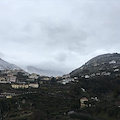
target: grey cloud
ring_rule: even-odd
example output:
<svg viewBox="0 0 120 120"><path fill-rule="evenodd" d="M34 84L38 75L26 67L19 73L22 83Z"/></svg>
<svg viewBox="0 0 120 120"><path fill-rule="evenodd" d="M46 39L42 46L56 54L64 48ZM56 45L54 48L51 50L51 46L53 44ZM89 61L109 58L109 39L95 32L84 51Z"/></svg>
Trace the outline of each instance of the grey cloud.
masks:
<svg viewBox="0 0 120 120"><path fill-rule="evenodd" d="M15 62L17 64L36 64L44 68L50 67L52 69L61 69L65 71L69 71L81 65L86 61L95 56L99 54L110 52L120 52L119 48L120 44L119 40L120 36L120 22L119 24L120 18L119 14L120 10L120 6L119 8L120 2L117 0L106 0L102 1L96 0L88 1L90 0L62 0L58 1L54 0L18 0L20 1L12 0L8 0L4 1L0 1L0 42L1 42L0 46L0 50L3 54L5 59L11 62ZM0 55L2 58L2 54Z"/></svg>
<svg viewBox="0 0 120 120"><path fill-rule="evenodd" d="M75 30L77 29L74 29L74 26L73 26L69 23L70 24L66 23L62 23L58 25L56 25L52 23L48 24L44 24L45 26L44 25L43 29L45 32L47 36L48 37L47 42L48 45L53 47L58 46L59 46L59 50L61 47L61 49L70 50L70 51L72 50L74 51L75 49L76 53L78 49L78 51L84 47L84 44L88 36L87 33L79 29ZM49 23L49 21L47 22Z"/></svg>
<svg viewBox="0 0 120 120"><path fill-rule="evenodd" d="M66 60L67 56L67 53L66 55L63 51L63 53L58 53L56 56L57 61L64 62Z"/></svg>
<svg viewBox="0 0 120 120"><path fill-rule="evenodd" d="M0 57L3 58L4 56L4 54L0 52Z"/></svg>

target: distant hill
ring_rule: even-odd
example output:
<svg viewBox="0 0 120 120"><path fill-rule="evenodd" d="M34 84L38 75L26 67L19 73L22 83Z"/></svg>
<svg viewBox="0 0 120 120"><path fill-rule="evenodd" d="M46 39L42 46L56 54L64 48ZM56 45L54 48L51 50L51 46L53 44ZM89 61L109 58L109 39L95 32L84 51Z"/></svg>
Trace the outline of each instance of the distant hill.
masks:
<svg viewBox="0 0 120 120"><path fill-rule="evenodd" d="M51 76L55 76L53 77L58 76L65 74L63 72L59 71L45 70L41 69L37 67L31 66L27 66L26 68L26 72L31 73L29 74L34 73L41 75Z"/></svg>
<svg viewBox="0 0 120 120"><path fill-rule="evenodd" d="M21 69L17 66L8 62L7 62L0 58L0 70L19 70Z"/></svg>
<svg viewBox="0 0 120 120"><path fill-rule="evenodd" d="M104 75L117 74L115 73L119 74L120 72L120 54L116 53L112 53L114 54L106 54L100 55L96 57L93 58L80 67L75 70L74 70L69 74L72 76L82 76L87 75L92 76L99 75L97 76L102 75Z"/></svg>

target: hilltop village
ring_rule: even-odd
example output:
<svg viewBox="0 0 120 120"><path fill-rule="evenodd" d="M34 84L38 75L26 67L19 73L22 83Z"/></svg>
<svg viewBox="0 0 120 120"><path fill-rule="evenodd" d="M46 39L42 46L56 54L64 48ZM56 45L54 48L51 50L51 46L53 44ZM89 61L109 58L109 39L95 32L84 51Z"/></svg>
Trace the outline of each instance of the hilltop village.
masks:
<svg viewBox="0 0 120 120"><path fill-rule="evenodd" d="M30 74L22 70L1 70L0 73L0 83L3 84L10 84L12 88L18 89L19 88L26 88L30 87L37 88L41 85L48 84L51 82L56 82L61 84L65 84L71 82L71 81L75 81L77 78L78 77L72 78L71 79L69 74L68 74L61 76L55 77L51 76L51 77L43 75L41 76L37 74L34 73Z"/></svg>
<svg viewBox="0 0 120 120"><path fill-rule="evenodd" d="M79 82L78 79L78 77L71 78L70 75L71 74L65 74L61 76L56 77L42 76L38 75L34 73L30 74L22 70L4 70L0 71L0 84L5 84L10 85L12 89L17 89L21 90L22 88L22 90L29 89L38 89L40 87L54 85L60 84L62 85L66 85L66 84L74 82L75 83ZM17 93L11 92L7 92L3 90L0 94L0 98L1 97L11 98L15 96L22 95ZM83 103L89 100L85 97L84 97L80 99L81 107L82 108L87 107L85 106L89 106ZM99 100L97 99L99 98L95 97L90 98L93 99L97 101ZM85 92L85 89L83 88L80 89L84 92ZM26 92L29 93L37 93L32 91L30 92ZM24 91L23 92L24 94Z"/></svg>
<svg viewBox="0 0 120 120"><path fill-rule="evenodd" d="M113 60L108 63L110 65L112 65L112 69L108 70L110 69L108 68L105 69L104 71L103 68L99 69L99 72L98 70L91 72L93 73L88 72L91 70L84 68L84 66L80 67L80 71L81 69L82 71L78 76L77 74L73 75L71 74L73 73L67 74L63 74L65 75L55 77L51 76L50 77L45 75L39 75L35 73L30 74L24 71L25 70L19 70L21 69L17 70L18 69L14 70L1 70L0 73L0 84L10 84L12 88L16 89L23 88L27 88L31 87L33 88L37 88L42 85L53 83L63 84L64 85L71 82L78 82L79 77L80 78L84 78L86 79L93 78L99 76L120 76L119 68L120 67L116 66L116 62L117 61ZM98 66L99 68L99 64L95 63L92 65L97 68ZM88 66L88 64L85 65Z"/></svg>

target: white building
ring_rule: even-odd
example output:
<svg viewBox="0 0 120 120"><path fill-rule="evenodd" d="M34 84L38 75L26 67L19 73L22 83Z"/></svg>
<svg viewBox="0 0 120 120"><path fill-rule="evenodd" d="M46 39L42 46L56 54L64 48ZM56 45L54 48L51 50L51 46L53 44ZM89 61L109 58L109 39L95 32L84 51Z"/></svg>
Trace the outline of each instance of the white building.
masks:
<svg viewBox="0 0 120 120"><path fill-rule="evenodd" d="M85 75L86 80L87 79L91 77L89 75Z"/></svg>
<svg viewBox="0 0 120 120"><path fill-rule="evenodd" d="M94 72L93 74L89 75L92 77L96 76Z"/></svg>
<svg viewBox="0 0 120 120"><path fill-rule="evenodd" d="M115 64L116 62L117 61L113 60L108 63L110 64Z"/></svg>
<svg viewBox="0 0 120 120"><path fill-rule="evenodd" d="M120 69L115 69L114 72L118 72L119 70Z"/></svg>
<svg viewBox="0 0 120 120"><path fill-rule="evenodd" d="M61 82L61 84L65 84L64 85L68 83L73 82L75 80L72 78L65 78L67 79L63 79Z"/></svg>
<svg viewBox="0 0 120 120"><path fill-rule="evenodd" d="M66 74L62 76L63 79L70 78L70 74Z"/></svg>
<svg viewBox="0 0 120 120"><path fill-rule="evenodd" d="M39 84L33 84L35 83L31 84L33 83L29 84L29 87L36 88L40 87L39 86Z"/></svg>
<svg viewBox="0 0 120 120"><path fill-rule="evenodd" d="M34 73L33 73L28 77L31 79L38 79L38 75Z"/></svg>
<svg viewBox="0 0 120 120"><path fill-rule="evenodd" d="M109 72L102 72L101 75L103 75L108 76L112 74Z"/></svg>
<svg viewBox="0 0 120 120"><path fill-rule="evenodd" d="M16 76L11 76L8 78L10 82L16 82Z"/></svg>
<svg viewBox="0 0 120 120"><path fill-rule="evenodd" d="M97 76L100 76L100 73L96 73Z"/></svg>
<svg viewBox="0 0 120 120"><path fill-rule="evenodd" d="M1 77L0 78L0 83L9 83L9 80L5 79L7 78Z"/></svg>

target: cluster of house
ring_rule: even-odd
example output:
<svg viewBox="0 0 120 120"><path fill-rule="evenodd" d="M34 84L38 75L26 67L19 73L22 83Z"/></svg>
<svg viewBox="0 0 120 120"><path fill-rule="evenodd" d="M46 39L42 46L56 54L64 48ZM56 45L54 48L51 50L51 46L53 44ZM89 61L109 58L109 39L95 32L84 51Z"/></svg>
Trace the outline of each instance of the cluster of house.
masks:
<svg viewBox="0 0 120 120"><path fill-rule="evenodd" d="M0 71L0 83L4 84L8 84L7 83L11 85L12 88L17 89L21 88L24 89L31 87L34 88L38 88L40 84L41 85L47 83L51 82L49 81L52 80L53 77L44 76L40 76L34 73L30 74L24 71L20 70L11 70L13 71L3 70L5 71ZM65 85L65 84L75 81L77 82L78 78L76 77L72 78L71 79L70 74L65 74L65 75L57 77L55 77L55 78L58 84L59 83ZM23 77L22 81L18 79L21 79L19 78L18 78L18 74L21 73Z"/></svg>
<svg viewBox="0 0 120 120"><path fill-rule="evenodd" d="M96 73L93 73L89 75L90 74L83 75L80 77L84 78L89 79L87 78L98 76L110 76L112 74L109 72L104 72L98 73L100 72Z"/></svg>
<svg viewBox="0 0 120 120"><path fill-rule="evenodd" d="M106 65L104 64L108 64L113 67L110 69L112 69L111 72L108 72L104 70L101 68L99 68L99 72L95 73L88 74L80 75L80 77L86 78L86 79L91 77L100 76L109 76L113 73L112 72L116 73L116 76L120 76L119 72L120 70L118 66L116 65L117 61L113 60L107 63L104 62L100 64ZM101 65L97 63L94 63L93 66L96 67ZM82 70L84 67L83 65L80 69ZM87 65L88 64L89 66L89 63L85 64Z"/></svg>
<svg viewBox="0 0 120 120"><path fill-rule="evenodd" d="M78 82L78 77L71 78L70 75L71 74L67 74L63 75L60 81L57 82L64 85L71 82Z"/></svg>
<svg viewBox="0 0 120 120"><path fill-rule="evenodd" d="M97 76L110 76L111 74L111 72L97 72L99 73L95 73L89 74L81 75L82 78L87 78L85 79ZM115 69L114 72L119 72L119 70L120 69ZM120 74L119 73L114 75L119 76L120 76Z"/></svg>
<svg viewBox="0 0 120 120"><path fill-rule="evenodd" d="M49 84L52 80L53 77L52 76L50 77L42 75L43 76L34 73L30 74L22 70L3 70L1 71L0 72L0 83L5 84L7 83L11 85L12 88L16 89L23 88L21 89L25 88L24 89L31 87L34 88L38 88L39 86L40 85ZM70 75L71 74L64 74L66 75L55 77L53 78L55 78L57 83L65 85L66 84L72 82L78 82L78 77L71 78ZM22 76L22 77L20 76L21 74Z"/></svg>
<svg viewBox="0 0 120 120"><path fill-rule="evenodd" d="M3 70L5 71L0 71L0 83L3 84L10 84L12 88L17 89L22 88L22 89L31 87L32 88L38 88L40 83L41 85L42 83L42 81L49 80L50 80L50 77L46 76L40 76L36 74L35 73L29 74L21 70L11 70L13 71L7 70ZM20 81L18 77L17 79L17 77L19 73L22 73L23 76L27 76L28 77L24 77L26 78L22 80L24 81ZM41 81L38 82L37 79L40 77Z"/></svg>
<svg viewBox="0 0 120 120"><path fill-rule="evenodd" d="M0 83L9 83L16 82L16 80L17 70L15 71L1 71L0 74Z"/></svg>

